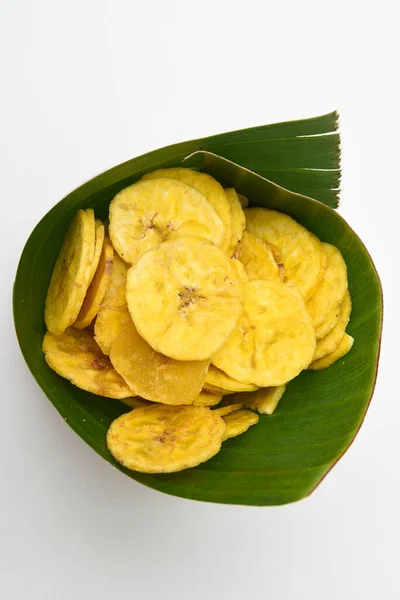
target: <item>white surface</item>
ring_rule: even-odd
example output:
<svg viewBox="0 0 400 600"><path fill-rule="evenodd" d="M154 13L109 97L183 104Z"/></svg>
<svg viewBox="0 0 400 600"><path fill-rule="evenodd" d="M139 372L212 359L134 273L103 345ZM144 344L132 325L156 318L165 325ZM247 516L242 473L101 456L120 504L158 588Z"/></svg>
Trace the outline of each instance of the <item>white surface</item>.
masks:
<svg viewBox="0 0 400 600"><path fill-rule="evenodd" d="M70 600L119 598L218 600L252 598L326 600L393 600L399 597L398 569L400 525L399 436L400 407L397 377L399 326L398 310L399 208L399 97L396 93L398 38L393 2L367 3L332 3L202 2L2 0L0 7L2 79L0 102L2 243L1 258L1 351L0 598L7 600ZM68 428L34 382L17 348L11 314L11 287L19 255L33 226L57 200L92 176L124 160L175 141L270 122L318 115L336 108L341 112L344 175L341 211L359 233L370 250L383 280L386 314L380 373L374 399L362 430L352 448L311 498L295 505L262 509L213 505L180 500L142 487L108 466Z"/></svg>

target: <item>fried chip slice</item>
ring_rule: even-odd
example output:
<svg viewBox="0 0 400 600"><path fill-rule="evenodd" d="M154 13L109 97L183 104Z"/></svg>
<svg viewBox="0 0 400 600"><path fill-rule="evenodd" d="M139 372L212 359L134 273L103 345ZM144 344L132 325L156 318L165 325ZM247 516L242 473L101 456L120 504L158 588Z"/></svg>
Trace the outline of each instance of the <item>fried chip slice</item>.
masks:
<svg viewBox="0 0 400 600"><path fill-rule="evenodd" d="M213 385L206 382L204 385L203 390L207 392L215 394L224 396L233 394L236 392L226 390L217 386L213 386Z"/></svg>
<svg viewBox="0 0 400 600"><path fill-rule="evenodd" d="M185 168L171 168L157 170L147 174L142 177L142 181L151 180L161 178L170 178L181 182L189 186L207 198L209 202L221 219L224 225L223 239L219 245L226 251L229 246L231 238L231 211L230 204L224 189L221 184L208 174ZM187 235L199 235L198 233L186 231ZM207 239L216 242L207 236Z"/></svg>
<svg viewBox="0 0 400 600"><path fill-rule="evenodd" d="M213 412L217 414L222 417L239 410L243 407L242 403L232 403L213 410Z"/></svg>
<svg viewBox="0 0 400 600"><path fill-rule="evenodd" d="M280 282L254 280L247 284L245 292L244 310L237 326L223 347L212 358L212 363L231 377L239 381L252 383L260 387L274 387L285 384L296 376L311 363L316 344L314 329L302 298L299 293Z"/></svg>
<svg viewBox="0 0 400 600"><path fill-rule="evenodd" d="M109 355L111 350L111 345L125 326L132 322L126 300L126 280L128 267L118 254L114 253L112 270L108 287L101 305L98 312L94 327L94 337L104 354Z"/></svg>
<svg viewBox="0 0 400 600"><path fill-rule="evenodd" d="M339 317L336 324L326 336L318 340L313 360L317 360L326 356L334 351L340 343L344 336L346 327L347 327L350 317L352 307L350 293L347 291L343 301L340 306Z"/></svg>
<svg viewBox="0 0 400 600"><path fill-rule="evenodd" d="M222 417L226 425L226 429L223 437L223 441L237 436L245 432L253 425L257 424L259 420L259 416L255 413L249 410L239 410Z"/></svg>
<svg viewBox="0 0 400 600"><path fill-rule="evenodd" d="M76 320L84 300L90 281L91 271L95 245L95 223L93 209L79 210L73 218L57 258L52 274L45 304L45 321L48 330L55 334L61 334Z"/></svg>
<svg viewBox="0 0 400 600"><path fill-rule="evenodd" d="M93 320L97 314L106 292L110 281L113 264L114 249L108 237L105 237L97 269L87 292L82 306L77 319L73 325L76 329L85 329Z"/></svg>
<svg viewBox="0 0 400 600"><path fill-rule="evenodd" d="M179 181L166 177L147 181L142 181L124 189L115 196L110 205L110 222L109 231L111 240L115 249L123 260L135 265L142 255L166 240L178 239L184 236L195 236L209 240L219 246L223 243L225 232L225 225L206 197L193 188Z"/></svg>
<svg viewBox="0 0 400 600"><path fill-rule="evenodd" d="M235 266L222 250L209 242L191 237L163 243L143 256L137 264L128 271L127 282L127 302L130 313L140 335L157 351L176 360L207 360L222 346L235 326L242 312L243 296L243 283Z"/></svg>
<svg viewBox="0 0 400 600"><path fill-rule="evenodd" d="M272 415L276 408L286 389L286 385L283 385L275 387L261 388L257 391L243 394L240 397L244 405L249 408L256 410L261 414L265 414Z"/></svg>
<svg viewBox="0 0 400 600"><path fill-rule="evenodd" d="M279 267L274 257L272 250L260 239L250 233L245 231L239 244L238 244L235 256L243 265L249 280L267 280L282 281Z"/></svg>
<svg viewBox="0 0 400 600"><path fill-rule="evenodd" d="M308 369L313 370L323 370L327 368L346 355L350 351L352 347L355 339L346 333L345 334L341 341L335 350L331 353L319 359L314 361L309 365Z"/></svg>
<svg viewBox="0 0 400 600"><path fill-rule="evenodd" d="M236 192L235 188L224 189L230 205L231 217L231 237L227 253L231 258L234 254L238 244L242 237L245 229L246 223L245 215Z"/></svg>
<svg viewBox="0 0 400 600"><path fill-rule="evenodd" d="M101 351L88 330L78 330L70 328L58 336L47 332L44 338L42 347L46 361L52 370L78 387L89 392L102 396L118 399L132 397L132 392L120 375L116 372L108 358Z"/></svg>
<svg viewBox="0 0 400 600"><path fill-rule="evenodd" d="M117 339L112 343L110 357L112 363L114 367L127 383L130 389L137 395L154 402L174 405L191 404L197 399L203 387L210 361L178 361L163 355L154 350L138 333L132 321L121 332Z"/></svg>
<svg viewBox="0 0 400 600"><path fill-rule="evenodd" d="M321 242L310 232L286 214L264 208L250 208L245 211L246 221L246 229L251 233L266 242L275 246L279 250L285 269L285 283L289 286L298 289L306 301L310 298L317 288L323 273L323 254L321 250Z"/></svg>
<svg viewBox="0 0 400 600"><path fill-rule="evenodd" d="M259 389L256 385L249 383L243 383L236 380L231 377L213 365L210 365L206 377L205 382L206 380L205 386L211 385L215 387L226 391L233 392L238 392L253 391Z"/></svg>
<svg viewBox="0 0 400 600"><path fill-rule="evenodd" d="M222 440L226 427L223 419L208 408L195 406L181 406L153 405L148 407L138 408L117 418L111 425L107 434L107 446L114 458L126 468L144 473L170 473L197 466L217 454L221 447Z"/></svg>
<svg viewBox="0 0 400 600"><path fill-rule="evenodd" d="M103 247L104 240L105 234L105 227L101 220L97 219L95 221L95 241L94 254L91 268L90 283L94 276L97 269Z"/></svg>
<svg viewBox="0 0 400 600"><path fill-rule="evenodd" d="M317 289L307 303L307 309L312 319L313 325L317 332L318 328L327 321L329 317L335 309L339 309L347 290L347 270L345 262L339 250L335 247L329 244L323 243L322 248L326 258L326 264L321 281ZM321 329L319 329L318 336L321 336Z"/></svg>
<svg viewBox="0 0 400 600"><path fill-rule="evenodd" d="M203 389L200 393L198 397L194 400L193 405L198 406L203 406L208 407L217 405L222 399L223 395L219 393L214 393L207 391Z"/></svg>

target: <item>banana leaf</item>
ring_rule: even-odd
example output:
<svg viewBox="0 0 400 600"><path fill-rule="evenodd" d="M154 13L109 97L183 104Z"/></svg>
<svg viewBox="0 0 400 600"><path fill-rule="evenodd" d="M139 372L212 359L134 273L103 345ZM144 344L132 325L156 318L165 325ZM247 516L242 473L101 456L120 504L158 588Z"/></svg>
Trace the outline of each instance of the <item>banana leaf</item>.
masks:
<svg viewBox="0 0 400 600"><path fill-rule="evenodd" d="M379 279L369 254L359 238L333 207L337 206L340 181L340 140L337 131L337 113L309 119L268 125L181 143L154 151L119 165L87 182L54 206L35 227L23 250L16 275L13 298L15 327L22 353L35 379L63 418L100 456L131 478L154 489L185 498L222 503L253 505L279 505L299 500L309 495L351 444L362 423L372 395L378 365L382 318L382 295ZM100 218L106 218L109 203L118 191L137 180L144 173L161 167L178 166L182 164L195 166L215 175L226 185L234 185L250 199L251 205L266 206L287 212L325 241L334 244L342 251L348 267L349 286L353 302L353 311L348 331L355 339L354 348L344 359L322 372L305 371L290 383L273 416L262 416L258 425L239 437L224 442L221 452L209 461L193 469L167 475L146 475L126 470L113 459L106 446L106 432L112 420L128 409L118 401L95 396L76 388L48 368L41 350L45 327L43 318L44 302L53 265L72 216L80 208L93 207Z"/></svg>

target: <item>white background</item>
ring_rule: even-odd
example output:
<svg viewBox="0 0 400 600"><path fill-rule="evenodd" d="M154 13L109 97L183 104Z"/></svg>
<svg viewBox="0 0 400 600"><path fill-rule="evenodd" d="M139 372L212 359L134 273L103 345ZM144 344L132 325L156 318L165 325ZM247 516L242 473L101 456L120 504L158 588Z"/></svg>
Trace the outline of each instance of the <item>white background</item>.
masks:
<svg viewBox="0 0 400 600"><path fill-rule="evenodd" d="M234 600L244 598L328 600L399 598L398 565L400 549L400 401L397 381L399 352L398 283L399 237L399 155L398 34L393 2L227 2L79 0L2 0L0 5L1 289L0 580L0 599L13 600L141 598ZM341 112L343 167L342 212L366 243L380 272L385 292L385 326L379 378L371 408L356 442L312 497L299 503L278 508L254 508L214 505L181 500L144 488L110 467L83 443L64 423L33 380L18 350L12 323L11 289L19 255L32 228L52 205L85 180L126 159L176 141L264 123L318 115L335 109Z"/></svg>

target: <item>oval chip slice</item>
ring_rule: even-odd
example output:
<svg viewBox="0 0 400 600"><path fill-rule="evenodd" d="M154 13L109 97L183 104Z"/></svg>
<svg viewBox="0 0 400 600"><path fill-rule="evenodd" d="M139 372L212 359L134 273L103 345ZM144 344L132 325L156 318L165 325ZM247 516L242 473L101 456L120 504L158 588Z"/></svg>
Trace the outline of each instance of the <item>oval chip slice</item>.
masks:
<svg viewBox="0 0 400 600"><path fill-rule="evenodd" d="M230 205L231 219L231 237L227 252L230 257L233 256L237 248L238 243L242 238L246 225L245 215L238 196L234 188L224 189Z"/></svg>
<svg viewBox="0 0 400 600"><path fill-rule="evenodd" d="M236 324L242 311L243 297L243 282L234 264L221 249L206 241L190 237L164 243L144 255L137 264L128 271L127 282L127 299L128 307L139 334L156 350L162 354L178 360L206 360L221 348Z"/></svg>
<svg viewBox="0 0 400 600"><path fill-rule="evenodd" d="M78 329L83 329L90 325L97 314L106 292L110 281L113 264L113 260L114 250L109 238L105 237L103 246L97 268L94 276L86 294L85 298L77 319L72 326Z"/></svg>
<svg viewBox="0 0 400 600"><path fill-rule="evenodd" d="M242 403L231 403L226 405L219 408L213 410L214 413L217 414L222 417L239 410L243 407Z"/></svg>
<svg viewBox="0 0 400 600"><path fill-rule="evenodd" d="M259 420L259 416L255 413L249 410L244 409L233 412L222 417L226 425L226 429L223 437L223 441L237 436L245 432L253 425L257 424Z"/></svg>
<svg viewBox="0 0 400 600"><path fill-rule="evenodd" d="M208 174L185 168L170 168L157 170L147 174L142 177L142 181L151 180L161 178L170 178L181 182L189 186L207 198L209 202L221 219L224 225L223 237L219 245L226 251L229 246L231 238L231 213L230 204L224 189L221 184ZM187 231L187 235L200 235L198 234Z"/></svg>
<svg viewBox="0 0 400 600"><path fill-rule="evenodd" d="M343 338L350 318L352 306L349 292L347 291L343 301L340 306L339 317L336 324L326 336L318 340L317 343L315 353L313 359L314 361L328 355L335 350Z"/></svg>
<svg viewBox="0 0 400 600"><path fill-rule="evenodd" d="M260 387L273 387L285 384L296 376L310 364L315 350L315 335L311 320L300 294L282 283L273 281L255 281L248 282L246 288L243 314L237 326L223 347L212 357L212 363L236 380L254 384Z"/></svg>
<svg viewBox="0 0 400 600"><path fill-rule="evenodd" d="M272 415L283 395L286 389L286 385L282 385L277 387L261 388L254 392L241 394L240 398L244 405L262 414Z"/></svg>
<svg viewBox="0 0 400 600"><path fill-rule="evenodd" d="M345 262L339 250L335 247L324 242L321 246L326 258L326 264L321 281L316 291L307 302L307 309L312 319L313 325L317 332L318 328L326 322L331 314L340 307L347 290L347 270ZM321 327L318 333L318 338L320 337L323 330Z"/></svg>
<svg viewBox="0 0 400 600"><path fill-rule="evenodd" d="M84 300L90 281L95 242L95 223L93 209L79 210L73 218L55 263L45 303L45 322L48 330L55 334L61 334L76 320Z"/></svg>
<svg viewBox="0 0 400 600"><path fill-rule="evenodd" d="M321 248L321 242L310 232L286 214L264 208L250 208L245 211L246 221L246 227L249 232L266 242L274 245L279 250L285 270L285 283L289 286L298 289L306 301L310 298L317 288L322 275L323 259Z"/></svg>
<svg viewBox="0 0 400 600"><path fill-rule="evenodd" d="M113 342L118 336L125 326L132 322L126 300L126 282L128 267L118 254L114 253L111 275L108 287L98 312L94 327L94 337L104 354L109 355L111 350L111 346Z"/></svg>
<svg viewBox="0 0 400 600"><path fill-rule="evenodd" d="M101 351L88 330L78 330L70 328L58 336L47 331L43 341L43 349L46 361L52 370L78 387L89 392L102 396L118 399L132 397L132 392L123 379L115 370L110 361Z"/></svg>
<svg viewBox="0 0 400 600"><path fill-rule="evenodd" d="M205 387L210 386L210 385L223 390L231 392L248 392L253 391L259 388L255 385L250 383L246 383L240 382L234 379L213 365L210 365L206 377L205 382Z"/></svg>
<svg viewBox="0 0 400 600"><path fill-rule="evenodd" d="M221 401L223 397L223 393L214 393L203 389L193 403L196 406L203 406L208 407L217 405Z"/></svg>
<svg viewBox="0 0 400 600"><path fill-rule="evenodd" d="M117 339L112 343L110 357L112 363L114 367L127 383L130 389L137 395L154 402L174 405L191 404L198 398L204 384L209 364L209 361L178 361L163 355L154 350L138 333L132 321L121 332Z"/></svg>
<svg viewBox="0 0 400 600"><path fill-rule="evenodd" d="M91 268L90 283L94 276L97 269L103 247L104 240L105 234L105 227L102 221L96 218L95 223L95 241L94 254Z"/></svg>
<svg viewBox="0 0 400 600"><path fill-rule="evenodd" d="M308 370L323 370L327 368L346 355L350 351L352 347L354 342L354 338L346 333L345 334L341 341L335 350L331 353L319 359L314 361L309 365Z"/></svg>
<svg viewBox="0 0 400 600"><path fill-rule="evenodd" d="M110 224L109 231L111 240L115 249L124 261L135 265L143 254L165 241L191 235L209 240L217 245L221 245L225 232L225 225L206 197L184 183L166 177L147 181L142 181L127 188L118 193L110 204Z"/></svg>
<svg viewBox="0 0 400 600"><path fill-rule="evenodd" d="M180 471L184 469L194 467L207 460L219 452L226 427L223 419L206 407L154 405L148 407L138 408L117 418L111 425L107 434L107 446L114 458L126 468L144 473L168 473Z"/></svg>
<svg viewBox="0 0 400 600"><path fill-rule="evenodd" d="M279 267L274 257L272 250L260 239L248 232L244 232L242 239L238 245L235 256L243 265L249 280L268 280L281 281L281 276Z"/></svg>

